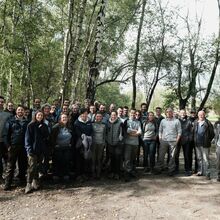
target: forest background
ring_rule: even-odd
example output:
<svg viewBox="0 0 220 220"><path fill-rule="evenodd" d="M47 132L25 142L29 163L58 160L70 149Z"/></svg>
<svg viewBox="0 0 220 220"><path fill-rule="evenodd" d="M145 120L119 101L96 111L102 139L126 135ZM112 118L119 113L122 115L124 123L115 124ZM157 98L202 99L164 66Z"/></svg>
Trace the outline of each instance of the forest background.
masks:
<svg viewBox="0 0 220 220"><path fill-rule="evenodd" d="M56 98L76 100L83 100L87 98L100 101L109 104L113 102L120 106L126 105L138 108L141 102L146 102L150 110L157 106L166 107L172 105L177 108L195 108L200 109L207 107L220 116L220 76L218 67L220 56L220 0L203 0L182 1L164 0L38 0L0 0L0 94L15 102L31 106L34 98L41 97L43 102L50 102ZM206 13L208 1L213 6L211 13ZM209 24L208 19L212 26L212 32L208 31ZM187 3L191 2L191 7Z"/></svg>

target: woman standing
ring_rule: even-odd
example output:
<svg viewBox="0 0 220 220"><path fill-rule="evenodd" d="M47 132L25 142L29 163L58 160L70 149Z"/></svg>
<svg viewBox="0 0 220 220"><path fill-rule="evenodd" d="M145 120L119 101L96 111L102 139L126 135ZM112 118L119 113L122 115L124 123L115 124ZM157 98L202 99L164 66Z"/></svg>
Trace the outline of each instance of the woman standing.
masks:
<svg viewBox="0 0 220 220"><path fill-rule="evenodd" d="M144 148L144 162L145 172L147 172L152 171L155 165L156 144L157 129L157 125L155 119L154 114L153 112L149 112L147 121L144 123L143 128L144 136L143 134Z"/></svg>
<svg viewBox="0 0 220 220"><path fill-rule="evenodd" d="M25 136L25 147L27 152L28 158L28 167L29 165L27 172L27 184L25 189L25 193L28 193L32 191L32 189L36 189L35 190L39 189L38 177L39 171L39 165L42 160L42 158L47 147L46 145L49 135L48 127L44 122L44 116L42 111L38 110L37 110L31 123L28 125Z"/></svg>
<svg viewBox="0 0 220 220"><path fill-rule="evenodd" d="M53 155L52 158L54 180L58 180L58 179L63 177L66 180L70 179L69 178L70 164L72 143L73 143L72 132L68 125L68 118L67 114L62 113L60 117L59 123L58 123L52 128L51 139L51 143Z"/></svg>

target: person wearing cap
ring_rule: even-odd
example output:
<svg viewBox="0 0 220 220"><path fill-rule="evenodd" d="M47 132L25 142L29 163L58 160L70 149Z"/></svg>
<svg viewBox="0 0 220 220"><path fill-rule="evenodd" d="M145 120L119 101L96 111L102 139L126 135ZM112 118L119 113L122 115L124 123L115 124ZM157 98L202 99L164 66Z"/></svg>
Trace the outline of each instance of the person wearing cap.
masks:
<svg viewBox="0 0 220 220"><path fill-rule="evenodd" d="M206 176L209 181L210 178L210 162L209 155L210 151L211 143L215 135L214 132L214 128L210 121L205 117L205 113L203 110L198 112L198 118L195 122L194 127L194 140L196 148L196 152L198 161L198 169L197 176Z"/></svg>
<svg viewBox="0 0 220 220"><path fill-rule="evenodd" d="M80 115L74 124L74 131L76 135L75 155L76 163L76 174L77 178L81 181L86 180L91 173L92 173L91 166L92 156L86 155L86 153L90 153L91 151L91 140L90 142L93 133L92 122L89 120L88 115L88 110L85 108L81 108L79 112ZM83 141L86 141L88 145L83 144ZM84 156L88 156L87 158Z"/></svg>
<svg viewBox="0 0 220 220"><path fill-rule="evenodd" d="M159 137L160 145L158 162L156 164L155 169L155 173L157 174L161 173L162 170L164 165L164 161L165 155L169 149L170 158L168 166L168 172L169 176L171 176L175 175L175 170L176 166L175 165L176 147L180 139L182 131L180 121L174 117L173 109L169 107L166 111L166 118L161 121L159 129Z"/></svg>
<svg viewBox="0 0 220 220"><path fill-rule="evenodd" d="M217 177L217 181L220 182L220 117L217 122L216 121L214 125L215 137L216 153L216 163Z"/></svg>

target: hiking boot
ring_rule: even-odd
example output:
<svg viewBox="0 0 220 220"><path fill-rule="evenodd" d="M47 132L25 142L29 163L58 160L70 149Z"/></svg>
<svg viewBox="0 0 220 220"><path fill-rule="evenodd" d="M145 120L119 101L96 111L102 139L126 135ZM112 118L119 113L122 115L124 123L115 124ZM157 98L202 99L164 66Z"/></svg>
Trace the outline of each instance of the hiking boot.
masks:
<svg viewBox="0 0 220 220"><path fill-rule="evenodd" d="M208 180L212 180L211 179L210 173L206 175L206 179Z"/></svg>
<svg viewBox="0 0 220 220"><path fill-rule="evenodd" d="M11 189L11 184L7 182L7 184L6 182L3 188L3 190L7 191Z"/></svg>
<svg viewBox="0 0 220 220"><path fill-rule="evenodd" d="M27 194L31 192L32 191L32 187L30 183L27 183L26 187L25 188L25 194Z"/></svg>
<svg viewBox="0 0 220 220"><path fill-rule="evenodd" d="M34 178L31 185L34 190L38 190L40 187L37 180L35 179Z"/></svg>

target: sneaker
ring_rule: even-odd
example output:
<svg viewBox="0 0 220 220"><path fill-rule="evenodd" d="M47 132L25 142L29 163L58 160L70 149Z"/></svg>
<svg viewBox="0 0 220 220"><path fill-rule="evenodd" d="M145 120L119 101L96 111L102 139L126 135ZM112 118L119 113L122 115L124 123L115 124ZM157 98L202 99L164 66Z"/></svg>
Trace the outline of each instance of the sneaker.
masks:
<svg viewBox="0 0 220 220"><path fill-rule="evenodd" d="M34 178L31 185L34 190L38 190L40 187L37 180L35 179Z"/></svg>
<svg viewBox="0 0 220 220"><path fill-rule="evenodd" d="M197 171L196 176L202 176L202 172L198 172Z"/></svg>
<svg viewBox="0 0 220 220"><path fill-rule="evenodd" d="M26 187L25 188L25 194L27 194L31 192L32 191L32 187L30 183L27 183Z"/></svg>
<svg viewBox="0 0 220 220"><path fill-rule="evenodd" d="M217 179L218 182L220 182L220 176L218 176Z"/></svg>

